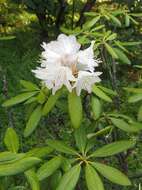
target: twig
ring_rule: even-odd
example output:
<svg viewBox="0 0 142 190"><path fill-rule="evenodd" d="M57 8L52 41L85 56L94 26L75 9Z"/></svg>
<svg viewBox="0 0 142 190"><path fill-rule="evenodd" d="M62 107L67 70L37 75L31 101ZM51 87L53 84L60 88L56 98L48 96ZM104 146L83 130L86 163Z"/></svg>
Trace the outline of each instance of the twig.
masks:
<svg viewBox="0 0 142 190"><path fill-rule="evenodd" d="M67 4L66 0L58 0L58 1L60 5L60 7L57 15L56 22L55 24L57 29L59 29L59 28L62 23L64 19L65 9L66 11Z"/></svg>
<svg viewBox="0 0 142 190"><path fill-rule="evenodd" d="M3 75L3 94L6 99L8 98L8 85L6 77L6 75ZM9 127L14 127L13 122L13 118L12 113L10 109L8 111L6 108L7 116L8 114L8 119Z"/></svg>
<svg viewBox="0 0 142 190"><path fill-rule="evenodd" d="M88 12L90 9L91 11L91 9L94 5L96 2L96 0L87 0L86 4L84 5L80 13L80 17L79 20L76 25L78 26L82 26L82 25L84 22L84 12Z"/></svg>

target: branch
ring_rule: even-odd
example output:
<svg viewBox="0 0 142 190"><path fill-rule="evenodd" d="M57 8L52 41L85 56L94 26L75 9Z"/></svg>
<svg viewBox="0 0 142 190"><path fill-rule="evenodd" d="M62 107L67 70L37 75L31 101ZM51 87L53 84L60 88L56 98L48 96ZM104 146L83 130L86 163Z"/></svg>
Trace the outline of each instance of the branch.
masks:
<svg viewBox="0 0 142 190"><path fill-rule="evenodd" d="M56 29L57 27L59 30L59 28L62 23L64 19L64 15L66 8L67 4L66 0L58 0L58 1L60 5L59 12L58 12L55 25L56 25Z"/></svg>
<svg viewBox="0 0 142 190"><path fill-rule="evenodd" d="M6 75L3 75L3 87L2 91L3 89L3 94L6 99L8 98L8 85L6 77ZM13 122L13 118L12 113L10 109L8 111L6 108L6 110L8 117L8 121L9 127L14 127Z"/></svg>
<svg viewBox="0 0 142 190"><path fill-rule="evenodd" d="M84 16L84 12L86 12L90 11L93 6L95 5L96 1L97 0L87 0L86 4L84 5L80 13L80 17L79 20L76 25L78 26L82 26L83 22L84 24L84 18L85 20Z"/></svg>

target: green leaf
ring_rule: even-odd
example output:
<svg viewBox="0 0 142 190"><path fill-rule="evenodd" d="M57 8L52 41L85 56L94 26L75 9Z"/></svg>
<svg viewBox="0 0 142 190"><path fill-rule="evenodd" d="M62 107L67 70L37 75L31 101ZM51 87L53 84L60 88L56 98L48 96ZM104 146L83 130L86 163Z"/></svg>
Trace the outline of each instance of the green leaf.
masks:
<svg viewBox="0 0 142 190"><path fill-rule="evenodd" d="M88 189L89 190L104 190L104 187L102 182L99 176L95 170L91 165L87 164L85 168L85 177Z"/></svg>
<svg viewBox="0 0 142 190"><path fill-rule="evenodd" d="M53 158L49 161L48 161L45 163L38 169L37 174L38 178L40 181L48 177L54 173L60 166L62 162L62 158L61 156L57 156Z"/></svg>
<svg viewBox="0 0 142 190"><path fill-rule="evenodd" d="M116 96L117 94L117 92L113 90L100 85L97 85L98 89L99 88L106 93L111 95Z"/></svg>
<svg viewBox="0 0 142 190"><path fill-rule="evenodd" d="M80 165L76 165L70 169L67 173L65 173L61 179L59 184L57 188L55 189L58 190L64 190L62 189L69 190L73 190L75 187L79 178L81 167Z"/></svg>
<svg viewBox="0 0 142 190"><path fill-rule="evenodd" d="M128 88L127 87L123 88L123 89L129 92L140 94L142 94L142 88Z"/></svg>
<svg viewBox="0 0 142 190"><path fill-rule="evenodd" d="M109 16L113 22L115 24L120 27L121 27L121 23L119 19L118 19L114 16L111 14L109 14Z"/></svg>
<svg viewBox="0 0 142 190"><path fill-rule="evenodd" d="M55 173L51 176L50 181L51 188L52 190L56 189L60 181L62 176L62 172L59 170L55 171L57 172L53 172Z"/></svg>
<svg viewBox="0 0 142 190"><path fill-rule="evenodd" d="M40 90L38 86L35 84L29 81L24 80L20 80L21 85L29 91L34 91L38 90L39 91Z"/></svg>
<svg viewBox="0 0 142 190"><path fill-rule="evenodd" d="M109 131L110 133L110 129L111 130L113 126L111 125L108 126L100 130L95 133L91 133L87 135L88 140L89 139L93 137L97 137L108 133Z"/></svg>
<svg viewBox="0 0 142 190"><path fill-rule="evenodd" d="M142 129L135 126L136 125L129 124L123 120L122 119L114 118L110 117L112 118L110 118L112 123L113 123L113 125L124 131L132 133L130 132L138 132Z"/></svg>
<svg viewBox="0 0 142 190"><path fill-rule="evenodd" d="M84 126L79 127L81 128L76 129L74 134L75 136L76 145L81 152L84 153L87 141L86 135L86 131Z"/></svg>
<svg viewBox="0 0 142 190"><path fill-rule="evenodd" d="M138 111L137 118L140 123L142 120L142 105L141 105Z"/></svg>
<svg viewBox="0 0 142 190"><path fill-rule="evenodd" d="M122 53L124 52L122 51L121 50L117 48L113 48L117 55L119 59L120 60L125 64L129 64L130 66L131 62L126 55L127 54Z"/></svg>
<svg viewBox="0 0 142 190"><path fill-rule="evenodd" d="M71 121L71 122L74 128L79 128L81 124L82 120L82 106L81 97L76 95L76 93L74 92L70 93L69 92L68 99L69 113Z"/></svg>
<svg viewBox="0 0 142 190"><path fill-rule="evenodd" d="M34 157L43 158L47 158L49 154L50 153L54 150L50 147L46 146L44 147L40 147L34 148L25 154L29 157Z"/></svg>
<svg viewBox="0 0 142 190"><path fill-rule="evenodd" d="M26 179L27 177L28 182L30 185L32 190L40 190L40 184L37 176L34 170L32 169L31 169L25 172Z"/></svg>
<svg viewBox="0 0 142 190"><path fill-rule="evenodd" d="M23 93L11 98L10 99L5 101L2 105L4 107L12 106L13 105L23 102L36 94L38 92L27 92Z"/></svg>
<svg viewBox="0 0 142 190"><path fill-rule="evenodd" d="M128 100L129 103L134 103L142 100L142 94L135 94L137 95L132 95Z"/></svg>
<svg viewBox="0 0 142 190"><path fill-rule="evenodd" d="M118 56L114 50L115 49L111 47L108 43L104 43L105 46L108 52L113 58L118 59Z"/></svg>
<svg viewBox="0 0 142 190"><path fill-rule="evenodd" d="M133 141L122 140L122 141L113 142L113 143L106 145L101 148L100 148L94 152L94 153L89 156L92 157L104 157L111 156L115 154L117 154L121 152L125 151L130 148L132 148L135 144L135 142Z"/></svg>
<svg viewBox="0 0 142 190"><path fill-rule="evenodd" d="M127 53L129 53L129 51L124 47L120 41L116 41L116 39L114 42L116 45L117 46L122 50Z"/></svg>
<svg viewBox="0 0 142 190"><path fill-rule="evenodd" d="M112 102L111 98L104 93L104 92L95 85L94 85L92 89L93 93L100 98L108 102Z"/></svg>
<svg viewBox="0 0 142 190"><path fill-rule="evenodd" d="M19 148L19 140L18 136L13 128L8 128L5 135L4 140L4 142L8 150L12 152L17 153Z"/></svg>
<svg viewBox="0 0 142 190"><path fill-rule="evenodd" d="M67 172L71 167L71 161L67 158L63 157L62 163L61 167L64 172Z"/></svg>
<svg viewBox="0 0 142 190"><path fill-rule="evenodd" d="M23 153L17 153L19 154L12 153L15 154L15 158L14 155L12 160L12 156L8 159L6 160L5 158L5 161L0 162L0 164L11 164L16 162L24 158L25 158L25 154ZM9 156L8 154L7 156ZM10 158L11 158L11 159L10 160Z"/></svg>
<svg viewBox="0 0 142 190"><path fill-rule="evenodd" d="M110 35L106 38L106 41L110 41L116 39L117 35L118 34L114 33Z"/></svg>
<svg viewBox="0 0 142 190"><path fill-rule="evenodd" d="M128 14L126 14L125 17L125 26L128 27L130 26L130 18Z"/></svg>
<svg viewBox="0 0 142 190"><path fill-rule="evenodd" d="M68 154L74 155L78 154L76 153L78 152L71 147L65 144L64 142L56 140L47 140L46 142L49 146L58 151L61 152Z"/></svg>
<svg viewBox="0 0 142 190"><path fill-rule="evenodd" d="M0 152L0 162L8 161L13 160L17 157L17 154L10 152L6 151L4 152Z"/></svg>
<svg viewBox="0 0 142 190"><path fill-rule="evenodd" d="M15 162L10 164L6 164L0 165L0 174L1 178L3 176L7 176L16 175L20 173L22 173L31 168L35 165L39 163L40 163L41 160L37 158L33 157L28 157L30 158L24 158Z"/></svg>
<svg viewBox="0 0 142 190"><path fill-rule="evenodd" d="M95 167L99 173L103 175L106 178L114 183L125 186L131 185L131 183L127 176L122 173L122 172L117 169L106 165L101 163L95 162L91 164L94 166L92 167Z"/></svg>
<svg viewBox="0 0 142 190"><path fill-rule="evenodd" d="M140 41L138 42L122 42L120 43L124 46L133 46L140 45L142 42Z"/></svg>
<svg viewBox="0 0 142 190"><path fill-rule="evenodd" d="M87 22L83 25L83 29L88 29L92 27L99 21L101 17L99 16L96 17L91 20Z"/></svg>
<svg viewBox="0 0 142 190"><path fill-rule="evenodd" d="M43 115L47 115L53 108L55 106L56 102L61 95L61 90L58 91L58 93L57 91L55 95L50 95L50 96L44 106L42 112Z"/></svg>
<svg viewBox="0 0 142 190"><path fill-rule="evenodd" d="M25 129L24 132L24 136L27 137L34 131L38 124L41 118L42 114L42 109L41 105L37 106L36 108L32 113L29 119Z"/></svg>
<svg viewBox="0 0 142 190"><path fill-rule="evenodd" d="M5 40L11 40L16 38L16 36L1 36L0 39L0 41Z"/></svg>
<svg viewBox="0 0 142 190"><path fill-rule="evenodd" d="M99 118L102 112L102 105L100 101L97 97L92 96L91 99L91 106L93 114L93 118L96 120Z"/></svg>
<svg viewBox="0 0 142 190"><path fill-rule="evenodd" d="M40 91L40 92L37 97L36 97L38 102L41 104L43 104L46 100L46 96L43 91Z"/></svg>

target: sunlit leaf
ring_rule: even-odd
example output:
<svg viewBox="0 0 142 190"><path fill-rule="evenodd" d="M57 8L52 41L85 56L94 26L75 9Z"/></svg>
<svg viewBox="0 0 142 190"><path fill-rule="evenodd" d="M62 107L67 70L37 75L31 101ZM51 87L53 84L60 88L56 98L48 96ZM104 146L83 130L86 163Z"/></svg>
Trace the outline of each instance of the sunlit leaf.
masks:
<svg viewBox="0 0 142 190"><path fill-rule="evenodd" d="M78 95L74 92L70 93L69 92L68 99L69 113L71 121L71 122L74 128L76 128L80 127L82 120L82 105L81 98L80 96L76 96Z"/></svg>
<svg viewBox="0 0 142 190"><path fill-rule="evenodd" d="M24 136L27 137L34 131L38 124L41 118L42 114L42 108L40 105L36 107L36 108L32 113L29 119L25 129L24 132Z"/></svg>
<svg viewBox="0 0 142 190"><path fill-rule="evenodd" d="M19 146L19 140L18 136L13 128L8 128L5 135L4 140L4 142L8 150L12 152L16 152L14 153L18 152Z"/></svg>
<svg viewBox="0 0 142 190"><path fill-rule="evenodd" d="M28 183L29 183L32 190L40 190L40 184L37 176L34 170L32 169L31 169L25 172L26 179L27 177Z"/></svg>
<svg viewBox="0 0 142 190"><path fill-rule="evenodd" d="M80 165L77 165L73 167L66 173L65 173L61 179L59 184L57 188L55 189L58 190L64 190L62 189L66 190L64 189L69 190L73 190L75 187L79 178L81 167Z"/></svg>
<svg viewBox="0 0 142 190"><path fill-rule="evenodd" d="M15 162L10 164L6 164L0 165L0 174L1 178L3 176L9 176L14 175L25 172L27 170L31 168L35 165L41 162L41 160L37 158L33 157L28 157L30 158L24 158L19 160Z"/></svg>
<svg viewBox="0 0 142 190"><path fill-rule="evenodd" d="M23 102L36 94L38 92L27 92L23 93L11 98L10 99L5 101L2 105L2 106L6 107L10 106Z"/></svg>
<svg viewBox="0 0 142 190"><path fill-rule="evenodd" d="M46 162L42 165L41 166L38 170L37 173L38 178L40 181L48 177L54 173L60 166L62 162L62 158L61 156L57 156L55 157L50 160Z"/></svg>
<svg viewBox="0 0 142 190"><path fill-rule="evenodd" d="M87 164L85 168L85 177L88 189L89 190L104 190L104 187L100 177L99 176L95 170L91 165Z"/></svg>
<svg viewBox="0 0 142 190"><path fill-rule="evenodd" d="M106 145L105 145L101 148L97 149L95 152L90 155L90 157L105 157L114 155L127 150L127 149L132 148L135 144L135 142L133 141L122 140L122 141L113 142L113 143Z"/></svg>
<svg viewBox="0 0 142 190"><path fill-rule="evenodd" d="M92 167L95 167L98 171L101 174L106 178L114 183L119 184L125 186L131 185L131 183L127 176L125 175L117 169L106 165L101 163L95 162L91 164L94 166Z"/></svg>
<svg viewBox="0 0 142 190"><path fill-rule="evenodd" d="M63 142L58 140L47 140L46 142L49 146L58 151L61 152L68 154L74 155L78 154L76 153L78 152L71 147L67 145Z"/></svg>

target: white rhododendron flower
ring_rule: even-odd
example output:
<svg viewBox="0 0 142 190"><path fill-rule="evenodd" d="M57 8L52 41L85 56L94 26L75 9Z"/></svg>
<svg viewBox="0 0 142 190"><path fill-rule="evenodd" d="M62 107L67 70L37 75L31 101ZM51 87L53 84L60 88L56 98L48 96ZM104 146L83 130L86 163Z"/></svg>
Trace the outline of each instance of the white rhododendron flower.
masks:
<svg viewBox="0 0 142 190"><path fill-rule="evenodd" d="M72 35L68 36L64 35L65 34L60 34L57 39L56 41L53 41L49 43L43 43L42 46L44 50L42 53L41 58L41 67L37 67L37 69L32 71L34 72L36 77L42 80L46 86L50 89L52 89L52 93L55 94L57 90L59 90L64 85L70 92L74 89L76 89L76 92L79 97L80 94L82 89L86 90L90 93L92 90L92 85L97 82L100 82L100 78L98 77L102 74L99 72L95 72L95 67L98 66L98 65L100 61L94 57L93 47L94 43L92 42L90 47L84 50L80 50L81 45L77 42L76 37Z"/></svg>

